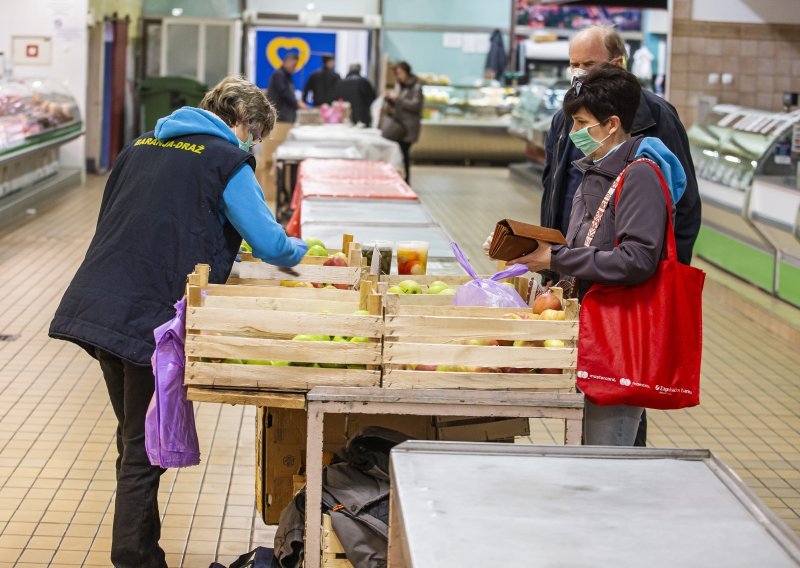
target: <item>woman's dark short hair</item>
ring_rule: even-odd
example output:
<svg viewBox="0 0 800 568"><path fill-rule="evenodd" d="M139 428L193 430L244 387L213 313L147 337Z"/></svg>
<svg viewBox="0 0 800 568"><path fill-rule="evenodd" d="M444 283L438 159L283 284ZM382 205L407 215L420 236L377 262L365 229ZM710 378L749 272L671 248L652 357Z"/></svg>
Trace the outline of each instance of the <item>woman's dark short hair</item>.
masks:
<svg viewBox="0 0 800 568"><path fill-rule="evenodd" d="M640 102L641 90L640 84L634 75L618 66L610 63L602 63L593 67L584 77L575 80L573 87L568 91L564 99L563 110L567 116L571 117L583 107L602 122L615 115L619 117L623 131L630 132Z"/></svg>
<svg viewBox="0 0 800 568"><path fill-rule="evenodd" d="M394 65L394 67L395 71L398 67L399 68L404 70L406 74L410 76L412 74L411 70L411 66L405 61L400 61Z"/></svg>

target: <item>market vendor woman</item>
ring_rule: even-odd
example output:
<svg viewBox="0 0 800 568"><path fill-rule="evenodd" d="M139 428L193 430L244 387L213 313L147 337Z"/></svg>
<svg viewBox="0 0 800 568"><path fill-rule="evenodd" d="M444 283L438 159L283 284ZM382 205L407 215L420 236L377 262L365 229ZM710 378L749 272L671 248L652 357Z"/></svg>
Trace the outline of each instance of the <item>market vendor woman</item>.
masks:
<svg viewBox="0 0 800 568"><path fill-rule="evenodd" d="M154 350L154 329L175 316L173 304L183 296L186 279L197 263L209 264L211 283L225 283L244 237L250 244L256 257L280 266L295 266L307 250L302 240L288 238L269 210L254 174L255 161L248 149L270 133L276 120L276 111L258 87L243 79L229 76L207 93L198 108L185 107L158 121L155 130L130 143L119 156L106 184L95 234L84 259L60 303L50 327L50 336L77 343L99 361L117 420L117 481L111 557L114 567L145 568L166 566L164 551L159 547L160 526L157 496L161 468L151 466L145 448L145 414L155 389L150 360Z"/></svg>
<svg viewBox="0 0 800 568"><path fill-rule="evenodd" d="M586 157L573 163L584 176L573 201L566 246L541 243L535 252L511 262L525 264L533 272L551 269L561 274L573 276L577 281L580 300L594 283L631 286L643 283L653 275L664 252L668 210L658 176L648 163L634 163L627 171L618 205L612 198L588 246L586 242L596 214L614 181L627 166L639 158L648 158L658 165L664 175L674 203L680 199L686 186L686 177L680 162L658 138L631 137L630 132L640 100L640 86L635 76L615 65L603 64L594 67L566 93L563 110L574 122L570 138ZM643 408L624 405L599 406L585 400L584 443L592 445L633 446Z"/></svg>

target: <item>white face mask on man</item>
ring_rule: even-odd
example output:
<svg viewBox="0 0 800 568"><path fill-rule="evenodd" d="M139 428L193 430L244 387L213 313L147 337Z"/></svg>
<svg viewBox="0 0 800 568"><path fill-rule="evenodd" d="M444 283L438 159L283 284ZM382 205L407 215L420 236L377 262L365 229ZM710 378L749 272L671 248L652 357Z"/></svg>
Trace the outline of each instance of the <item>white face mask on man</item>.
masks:
<svg viewBox="0 0 800 568"><path fill-rule="evenodd" d="M569 67L568 71L569 79L573 86L575 81L584 77L588 74L588 70L577 67Z"/></svg>

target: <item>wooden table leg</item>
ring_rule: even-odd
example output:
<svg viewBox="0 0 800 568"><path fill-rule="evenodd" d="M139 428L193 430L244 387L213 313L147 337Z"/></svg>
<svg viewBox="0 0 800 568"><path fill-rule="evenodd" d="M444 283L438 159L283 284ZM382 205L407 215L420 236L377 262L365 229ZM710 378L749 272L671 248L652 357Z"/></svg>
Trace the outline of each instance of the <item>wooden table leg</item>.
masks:
<svg viewBox="0 0 800 568"><path fill-rule="evenodd" d="M565 445L581 445L582 441L582 435L583 421L581 417L576 419L569 419L565 420L565 439L564 441Z"/></svg>
<svg viewBox="0 0 800 568"><path fill-rule="evenodd" d="M308 406L306 464L306 504L305 527L305 568L321 568L321 528L322 524L321 513L324 416L323 405L310 402Z"/></svg>

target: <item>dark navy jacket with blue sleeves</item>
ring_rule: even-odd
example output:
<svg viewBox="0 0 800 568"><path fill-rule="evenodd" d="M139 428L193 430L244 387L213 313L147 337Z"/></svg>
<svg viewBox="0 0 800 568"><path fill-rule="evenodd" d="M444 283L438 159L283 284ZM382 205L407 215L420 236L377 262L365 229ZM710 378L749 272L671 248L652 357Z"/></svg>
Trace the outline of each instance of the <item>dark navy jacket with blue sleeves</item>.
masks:
<svg viewBox="0 0 800 568"><path fill-rule="evenodd" d="M231 130L212 114L185 107L173 114L175 124L159 122L155 133L147 133L130 143L120 155L107 181L95 234L84 259L62 299L50 327L50 336L75 342L93 355L95 346L138 365L149 365L155 347L153 330L174 316L173 304L183 296L187 276L199 262L211 265L211 283L225 283L242 242L242 235L258 242L262 259L289 266L296 264L304 255L286 237L269 212L254 176L255 160L251 154L240 149ZM163 134L184 133L165 138Z"/></svg>

